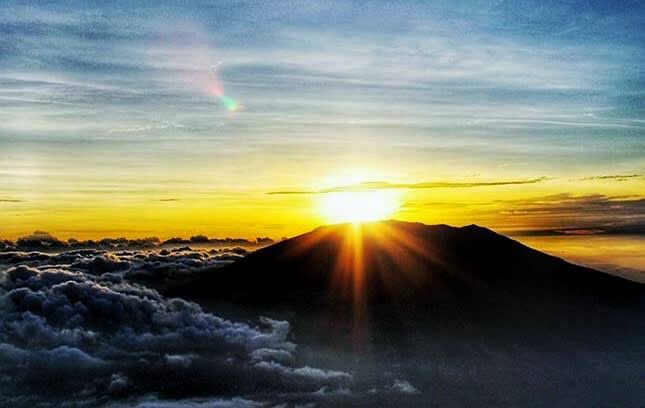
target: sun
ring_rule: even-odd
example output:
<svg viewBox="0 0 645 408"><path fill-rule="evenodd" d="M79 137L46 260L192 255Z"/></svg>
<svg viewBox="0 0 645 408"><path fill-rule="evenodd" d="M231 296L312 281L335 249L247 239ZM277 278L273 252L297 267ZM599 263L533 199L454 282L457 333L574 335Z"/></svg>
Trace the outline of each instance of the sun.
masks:
<svg viewBox="0 0 645 408"><path fill-rule="evenodd" d="M321 213L328 223L336 223L349 222L356 223L386 219L392 216L400 207L399 195L392 191L362 191L360 192L333 192L322 195L320 199L320 209Z"/></svg>

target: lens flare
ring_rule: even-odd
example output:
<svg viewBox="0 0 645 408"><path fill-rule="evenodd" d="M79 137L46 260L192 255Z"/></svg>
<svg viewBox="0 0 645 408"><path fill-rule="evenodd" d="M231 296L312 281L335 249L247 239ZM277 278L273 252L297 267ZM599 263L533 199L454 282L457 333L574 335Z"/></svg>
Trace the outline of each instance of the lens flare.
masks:
<svg viewBox="0 0 645 408"><path fill-rule="evenodd" d="M197 24L182 24L169 31L166 26L159 29L162 34L147 47L146 53L154 63L167 69L170 80L186 85L186 90L208 96L213 98L229 112L235 112L244 109L240 103L227 94L220 76L220 67L224 64L213 45L207 30Z"/></svg>

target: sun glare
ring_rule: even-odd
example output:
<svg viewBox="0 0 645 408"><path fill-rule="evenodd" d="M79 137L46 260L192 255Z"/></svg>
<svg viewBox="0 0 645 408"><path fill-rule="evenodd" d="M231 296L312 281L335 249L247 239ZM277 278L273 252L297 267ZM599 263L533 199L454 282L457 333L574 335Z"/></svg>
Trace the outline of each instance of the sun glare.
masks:
<svg viewBox="0 0 645 408"><path fill-rule="evenodd" d="M321 197L321 212L327 221L331 223L350 222L356 223L361 222L382 220L391 217L393 213L397 211L400 205L399 195L391 191L367 191L365 192L337 192L325 194Z"/></svg>

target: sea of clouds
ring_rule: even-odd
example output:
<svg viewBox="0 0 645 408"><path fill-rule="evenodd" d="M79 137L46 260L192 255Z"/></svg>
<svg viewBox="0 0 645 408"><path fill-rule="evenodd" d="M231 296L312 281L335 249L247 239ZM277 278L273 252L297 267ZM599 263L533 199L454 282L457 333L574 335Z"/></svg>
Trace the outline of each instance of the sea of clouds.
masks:
<svg viewBox="0 0 645 408"><path fill-rule="evenodd" d="M165 406L176 403L187 406L254 406L289 401L317 400L326 396L349 394L353 376L346 372L318 368L298 364L296 344L290 339L290 323L258 316L254 323L238 323L206 312L196 304L182 299L163 297L161 290L202 273L217 273L218 268L244 255L245 250L192 250L188 248L111 251L96 249L85 249L56 253L8 251L0 252L0 405L29 406L44 404L96 405L104 403L147 406Z"/></svg>
<svg viewBox="0 0 645 408"><path fill-rule="evenodd" d="M206 310L192 302L164 295L167 291L205 274L224 273L220 268L245 256L246 249L158 247L147 248L104 249L91 248L54 251L0 250L0 406L220 407L373 406L547 406L558 400L557 406L602 406L617 400L621 406L642 406L643 395L640 378L645 357L640 329L618 337L600 331L592 338L565 337L551 333L532 342L513 326L500 337L488 337L487 332L457 331L457 336L432 329L424 331L419 317L409 320L413 327L401 342L380 331L385 343L379 349L358 351L349 347L327 347L338 333L305 330L317 324L289 315L299 337L294 336L290 322L268 318L250 311L241 316L215 308ZM510 342L496 341L508 337Z"/></svg>

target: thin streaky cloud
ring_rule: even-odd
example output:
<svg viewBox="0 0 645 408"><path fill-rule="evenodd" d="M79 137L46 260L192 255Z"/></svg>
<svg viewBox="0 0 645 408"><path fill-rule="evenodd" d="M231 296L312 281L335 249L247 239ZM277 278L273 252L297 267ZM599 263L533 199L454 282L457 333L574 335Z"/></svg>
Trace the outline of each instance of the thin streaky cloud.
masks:
<svg viewBox="0 0 645 408"><path fill-rule="evenodd" d="M462 188L485 187L497 186L518 185L533 184L542 182L548 179L547 176L533 179L504 181L470 182L431 182L409 183L393 183L382 181L371 181L319 190L299 190L273 191L267 193L272 195L287 194L323 194L339 192L354 192L380 190L395 189L419 189Z"/></svg>
<svg viewBox="0 0 645 408"><path fill-rule="evenodd" d="M622 175L620 174L616 174L614 175L610 175L592 176L588 177L580 178L581 181L600 180L610 180L623 181L629 179L639 178L645 176L642 174L626 174Z"/></svg>
<svg viewBox="0 0 645 408"><path fill-rule="evenodd" d="M640 235L645 234L645 199L641 196L609 196L598 194L579 196L568 194L559 194L540 198L506 201L506 208L500 212L509 222L519 225L532 225L536 228L521 228L518 233L525 235L595 234L633 234Z"/></svg>

